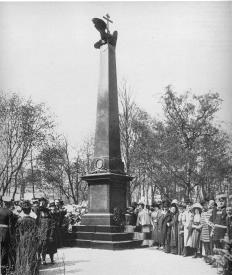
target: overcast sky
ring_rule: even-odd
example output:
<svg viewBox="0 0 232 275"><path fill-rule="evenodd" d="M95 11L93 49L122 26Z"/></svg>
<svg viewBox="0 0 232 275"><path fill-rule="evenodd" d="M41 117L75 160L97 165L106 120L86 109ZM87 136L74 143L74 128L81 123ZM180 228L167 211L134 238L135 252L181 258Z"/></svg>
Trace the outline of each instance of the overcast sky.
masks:
<svg viewBox="0 0 232 275"><path fill-rule="evenodd" d="M99 51L92 46L100 38L91 21L92 17L100 17L108 12L114 22L110 30L118 30L117 57L118 87L124 77L132 88L132 93L137 104L153 115L161 116L161 107L159 103L159 99L166 85L171 84L180 93L190 89L197 94L209 92L219 92L224 101L218 119L231 123L232 96L231 92L232 82L232 2L98 2L86 3L76 2L5 3L1 2L0 9L0 89L7 91L12 91L31 98L36 102L45 102L56 115L60 131L68 137L73 145L78 145L89 133L94 131L95 124L97 91L99 66Z"/></svg>

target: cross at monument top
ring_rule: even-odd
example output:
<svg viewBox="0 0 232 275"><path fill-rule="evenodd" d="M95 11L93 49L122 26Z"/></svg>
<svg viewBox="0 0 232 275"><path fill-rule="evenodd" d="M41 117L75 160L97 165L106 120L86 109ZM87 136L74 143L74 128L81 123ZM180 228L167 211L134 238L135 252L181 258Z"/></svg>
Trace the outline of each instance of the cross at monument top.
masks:
<svg viewBox="0 0 232 275"><path fill-rule="evenodd" d="M110 16L108 13L104 16L103 17L107 22L107 32L110 33L109 28L109 22L112 23L114 22L111 20L110 21Z"/></svg>

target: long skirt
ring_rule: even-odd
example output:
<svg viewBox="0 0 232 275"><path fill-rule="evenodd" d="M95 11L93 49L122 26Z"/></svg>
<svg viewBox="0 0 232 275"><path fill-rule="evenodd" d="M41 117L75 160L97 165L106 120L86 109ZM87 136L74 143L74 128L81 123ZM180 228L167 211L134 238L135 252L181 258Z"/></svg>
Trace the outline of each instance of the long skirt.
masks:
<svg viewBox="0 0 232 275"><path fill-rule="evenodd" d="M179 232L178 239L178 255L182 255L183 254L184 244L184 232L180 230Z"/></svg>
<svg viewBox="0 0 232 275"><path fill-rule="evenodd" d="M154 228L152 230L152 239L154 244L159 244L158 228L158 225L156 224L154 224Z"/></svg>
<svg viewBox="0 0 232 275"><path fill-rule="evenodd" d="M151 226L149 225L143 225L142 228L143 237L143 241L142 245L145 246L149 246L151 243Z"/></svg>
<svg viewBox="0 0 232 275"><path fill-rule="evenodd" d="M192 246L190 247L197 249L199 248L200 234L200 230L194 229L193 228L192 237Z"/></svg>
<svg viewBox="0 0 232 275"><path fill-rule="evenodd" d="M187 247L192 247L192 235L190 230L186 227L184 227L184 246Z"/></svg>

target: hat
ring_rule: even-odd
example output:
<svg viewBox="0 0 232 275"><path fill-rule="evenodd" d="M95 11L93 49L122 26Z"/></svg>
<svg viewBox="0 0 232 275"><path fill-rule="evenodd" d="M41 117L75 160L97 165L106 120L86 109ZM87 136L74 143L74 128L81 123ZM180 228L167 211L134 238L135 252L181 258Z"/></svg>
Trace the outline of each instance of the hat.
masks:
<svg viewBox="0 0 232 275"><path fill-rule="evenodd" d="M138 202L132 202L131 206L134 208L136 208L138 204L136 203Z"/></svg>
<svg viewBox="0 0 232 275"><path fill-rule="evenodd" d="M34 198L31 200L32 204L39 203L39 199Z"/></svg>
<svg viewBox="0 0 232 275"><path fill-rule="evenodd" d="M170 207L174 207L176 210L176 212L178 212L178 208L176 203L171 203Z"/></svg>
<svg viewBox="0 0 232 275"><path fill-rule="evenodd" d="M55 201L51 201L49 205L49 207L55 207L56 205L55 206Z"/></svg>
<svg viewBox="0 0 232 275"><path fill-rule="evenodd" d="M207 204L208 202L208 200L202 200L201 203L202 206Z"/></svg>
<svg viewBox="0 0 232 275"><path fill-rule="evenodd" d="M188 204L191 204L191 200L189 198L185 198L184 203L185 201L186 206Z"/></svg>
<svg viewBox="0 0 232 275"><path fill-rule="evenodd" d="M38 200L40 201L43 201L48 202L48 200L46 198L42 197Z"/></svg>
<svg viewBox="0 0 232 275"><path fill-rule="evenodd" d="M198 209L202 210L202 207L200 203L194 203L192 207L192 209L198 208Z"/></svg>
<svg viewBox="0 0 232 275"><path fill-rule="evenodd" d="M31 208L31 204L29 200L24 200L26 201L23 201L21 206L23 210L24 209L28 209Z"/></svg>
<svg viewBox="0 0 232 275"><path fill-rule="evenodd" d="M160 208L160 204L159 204L155 202L152 204L153 209L154 208L156 207Z"/></svg>
<svg viewBox="0 0 232 275"><path fill-rule="evenodd" d="M216 205L215 204L214 200L210 200L208 204L209 207Z"/></svg>
<svg viewBox="0 0 232 275"><path fill-rule="evenodd" d="M222 199L226 199L227 197L228 196L224 193L222 194L220 194L216 195L216 199L218 200Z"/></svg>
<svg viewBox="0 0 232 275"><path fill-rule="evenodd" d="M163 201L162 205L163 203L163 207L167 208L170 207L170 201L166 200L164 201Z"/></svg>
<svg viewBox="0 0 232 275"><path fill-rule="evenodd" d="M176 204L177 206L178 202L177 199L173 199L175 200L172 200L171 204Z"/></svg>
<svg viewBox="0 0 232 275"><path fill-rule="evenodd" d="M179 208L186 208L186 204L183 202L182 201L179 205Z"/></svg>

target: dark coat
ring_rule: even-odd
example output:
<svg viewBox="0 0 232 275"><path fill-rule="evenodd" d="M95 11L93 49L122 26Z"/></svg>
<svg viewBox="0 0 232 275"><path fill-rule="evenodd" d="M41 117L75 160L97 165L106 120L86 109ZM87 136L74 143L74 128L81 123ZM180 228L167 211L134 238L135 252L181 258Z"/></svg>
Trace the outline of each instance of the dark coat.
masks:
<svg viewBox="0 0 232 275"><path fill-rule="evenodd" d="M52 214L51 212L50 217L50 227L48 232L47 247L47 254L53 254L57 253L57 234L58 222L57 215L56 213Z"/></svg>
<svg viewBox="0 0 232 275"><path fill-rule="evenodd" d="M227 229L226 228L226 209L224 208L220 211L219 209L217 212L214 222L214 224L216 224L220 225L225 226L225 228L215 227L214 232L213 240L218 241L224 238Z"/></svg>
<svg viewBox="0 0 232 275"><path fill-rule="evenodd" d="M55 216L51 215L48 209L43 207L39 209L38 214L38 236L40 245L39 248L39 253L42 253L43 255L48 254L53 254L57 252L57 248L56 227L56 220Z"/></svg>
<svg viewBox="0 0 232 275"><path fill-rule="evenodd" d="M173 214L172 212L172 219L170 223L171 231L171 238L170 243L171 247L175 247L177 250L178 244L178 213Z"/></svg>
<svg viewBox="0 0 232 275"><path fill-rule="evenodd" d="M37 227L35 219L29 216L24 216L26 217L19 218L19 219L16 225L16 238L17 242L16 253L16 267L15 265L16 270L24 270L24 274L27 275L34 275L38 274L38 269L37 252L38 248Z"/></svg>
<svg viewBox="0 0 232 275"><path fill-rule="evenodd" d="M1 263L2 265L1 270L4 275L5 269L6 267L9 266L10 246L10 221L12 214L12 213L9 209L1 207L0 208L0 239L1 259Z"/></svg>
<svg viewBox="0 0 232 275"><path fill-rule="evenodd" d="M171 232L171 228L167 226L167 223L170 223L172 219L172 216L170 211L168 211L164 217L163 221L162 222L162 244L165 245L166 243L170 243Z"/></svg>

